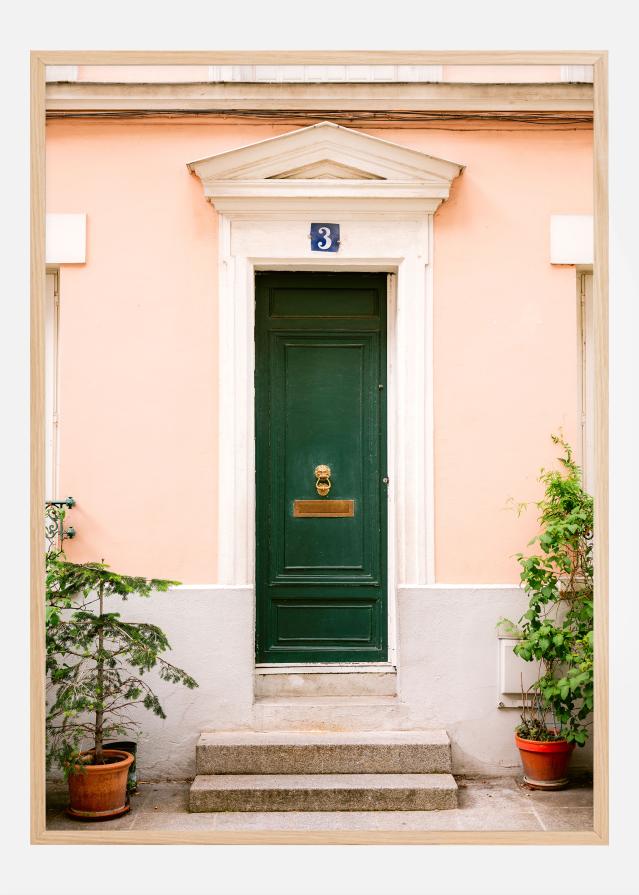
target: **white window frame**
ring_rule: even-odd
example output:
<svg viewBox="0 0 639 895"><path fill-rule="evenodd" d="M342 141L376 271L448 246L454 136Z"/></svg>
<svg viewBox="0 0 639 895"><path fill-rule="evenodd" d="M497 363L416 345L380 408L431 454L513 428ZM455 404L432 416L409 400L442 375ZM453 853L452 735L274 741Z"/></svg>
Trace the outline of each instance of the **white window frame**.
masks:
<svg viewBox="0 0 639 895"><path fill-rule="evenodd" d="M595 481L595 466L594 439L595 421L594 417L595 383L593 308L593 268L577 268L578 337L579 374L578 378L579 388L579 416L581 428L581 461L584 489L594 495Z"/></svg>
<svg viewBox="0 0 639 895"><path fill-rule="evenodd" d="M57 499L58 474L59 438L58 398L59 314L59 271L55 269L47 269L46 274L45 305L45 499L50 500Z"/></svg>

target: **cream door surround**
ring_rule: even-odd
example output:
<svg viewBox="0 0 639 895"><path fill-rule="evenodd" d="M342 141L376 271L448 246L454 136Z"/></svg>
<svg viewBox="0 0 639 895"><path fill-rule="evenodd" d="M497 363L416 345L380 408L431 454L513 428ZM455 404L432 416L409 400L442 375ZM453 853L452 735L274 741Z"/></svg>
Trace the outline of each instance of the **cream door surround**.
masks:
<svg viewBox="0 0 639 895"><path fill-rule="evenodd" d="M188 168L201 179L205 195L220 215L219 302L219 410L218 583L230 585L254 585L255 502L254 411L254 275L256 270L376 270L390 273L388 347L389 361L388 427L389 431L389 605L395 586L427 584L434 582L432 398L432 256L433 214L448 196L453 182L464 167L327 121L189 163ZM340 251L326 255L311 251L309 236L310 221L341 223Z"/></svg>

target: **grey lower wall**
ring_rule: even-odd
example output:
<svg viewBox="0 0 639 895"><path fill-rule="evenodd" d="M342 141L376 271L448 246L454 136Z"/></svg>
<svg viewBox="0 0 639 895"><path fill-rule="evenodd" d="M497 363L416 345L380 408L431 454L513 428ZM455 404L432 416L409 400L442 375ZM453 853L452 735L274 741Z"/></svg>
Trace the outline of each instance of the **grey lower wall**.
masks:
<svg viewBox="0 0 639 895"><path fill-rule="evenodd" d="M513 732L519 720L519 712L517 708L499 709L499 656L496 621L504 616L516 621L525 610L527 599L519 587L478 587L432 586L424 588L401 588L399 594L398 618L399 628L399 684L401 697L408 705L416 726L440 726L446 729L451 739L454 772L464 774L504 774L520 768L519 755L514 743ZM591 746L576 750L572 759L572 767L592 766Z"/></svg>
<svg viewBox="0 0 639 895"><path fill-rule="evenodd" d="M250 728L252 723L254 654L254 597L252 588L215 587L182 587L155 594L149 600L127 601L122 610L130 620L151 620L165 631L172 648L169 660L187 671L198 681L199 687L193 690L159 681L154 688L161 700L167 719L163 720L143 709L138 713L141 729L138 738L138 774L143 779L153 780L190 778L195 774L195 747L202 728L214 726L224 729Z"/></svg>
<svg viewBox="0 0 639 895"><path fill-rule="evenodd" d="M400 588L397 601L398 627L398 680L403 728L445 727L452 741L454 772L461 774L509 774L520 768L512 734L520 716L517 709L500 709L497 621L502 615L517 619L525 608L525 596L517 586L436 586ZM141 780L186 779L195 773L195 744L202 729L251 729L253 722L253 670L254 597L252 587L187 586L143 600L129 599L118 608L128 620L150 620L165 630L172 647L170 661L190 672L200 684L196 691L154 680L167 716L165 721L142 709L137 714L141 727L138 738L138 767ZM575 750L572 767L592 766L592 748Z"/></svg>

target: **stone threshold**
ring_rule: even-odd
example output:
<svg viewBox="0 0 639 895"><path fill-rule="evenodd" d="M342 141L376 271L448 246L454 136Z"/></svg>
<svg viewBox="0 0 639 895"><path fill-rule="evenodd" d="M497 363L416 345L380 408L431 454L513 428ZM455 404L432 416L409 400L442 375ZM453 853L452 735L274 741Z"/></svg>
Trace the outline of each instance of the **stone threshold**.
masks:
<svg viewBox="0 0 639 895"><path fill-rule="evenodd" d="M271 665L256 665L254 675L254 692L256 698L270 697L393 696L397 695L397 668L392 663L298 663Z"/></svg>
<svg viewBox="0 0 639 895"><path fill-rule="evenodd" d="M397 672L397 667L391 662L354 662L350 663L256 663L255 668L255 673L264 675L285 673L292 674L296 673L313 674L333 674L376 673L381 674Z"/></svg>

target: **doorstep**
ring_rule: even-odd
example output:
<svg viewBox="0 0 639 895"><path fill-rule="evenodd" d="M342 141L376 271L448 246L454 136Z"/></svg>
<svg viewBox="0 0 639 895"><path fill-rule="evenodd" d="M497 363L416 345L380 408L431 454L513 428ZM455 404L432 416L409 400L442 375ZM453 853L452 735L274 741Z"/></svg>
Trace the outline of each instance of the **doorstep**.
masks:
<svg viewBox="0 0 639 895"><path fill-rule="evenodd" d="M127 815L102 824L81 823L66 816L67 788L64 783L50 783L47 787L47 831L73 832L79 837L88 832L130 830L139 833L146 831L162 831L166 833L251 832L257 834L324 831L339 832L384 831L397 834L399 843L403 832L458 831L580 831L593 829L592 782L590 778L572 780L569 789L555 792L531 792L521 785L521 777L472 778L457 777L459 808L445 811L287 812L235 812L189 813L189 782L140 783L137 793L131 797L132 811Z"/></svg>
<svg viewBox="0 0 639 895"><path fill-rule="evenodd" d="M390 663L340 663L330 664L296 663L294 664L256 665L254 675L254 690L256 698L273 697L332 697L355 696L369 697L380 696L397 696L397 668Z"/></svg>

